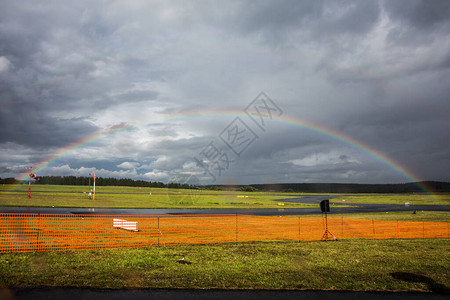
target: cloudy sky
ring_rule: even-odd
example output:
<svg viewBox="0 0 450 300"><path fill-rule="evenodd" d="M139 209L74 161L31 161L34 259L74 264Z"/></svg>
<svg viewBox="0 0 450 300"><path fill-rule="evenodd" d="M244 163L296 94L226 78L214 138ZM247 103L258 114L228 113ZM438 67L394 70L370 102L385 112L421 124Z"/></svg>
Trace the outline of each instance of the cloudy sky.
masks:
<svg viewBox="0 0 450 300"><path fill-rule="evenodd" d="M38 175L68 175L85 176L95 171L97 176L142 179L162 182L193 180L203 183L237 183L241 184L295 182L390 183L420 180L450 181L450 1L289 1L156 1L140 0L16 1L0 0L0 177L18 177L30 166L38 166ZM341 140L331 137L327 132L340 136Z"/></svg>

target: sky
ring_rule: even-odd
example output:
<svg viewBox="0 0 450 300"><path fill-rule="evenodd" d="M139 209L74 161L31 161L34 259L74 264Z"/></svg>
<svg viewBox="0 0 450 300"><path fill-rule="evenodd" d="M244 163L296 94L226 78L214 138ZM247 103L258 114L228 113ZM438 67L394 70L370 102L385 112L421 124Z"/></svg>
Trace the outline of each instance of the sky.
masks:
<svg viewBox="0 0 450 300"><path fill-rule="evenodd" d="M0 0L0 178L21 177L32 165L39 176L87 176L95 171L97 176L199 184L306 183L401 183L416 180L450 181L450 1L325 1L282 0L278 1L154 1L142 0L14 1Z"/></svg>

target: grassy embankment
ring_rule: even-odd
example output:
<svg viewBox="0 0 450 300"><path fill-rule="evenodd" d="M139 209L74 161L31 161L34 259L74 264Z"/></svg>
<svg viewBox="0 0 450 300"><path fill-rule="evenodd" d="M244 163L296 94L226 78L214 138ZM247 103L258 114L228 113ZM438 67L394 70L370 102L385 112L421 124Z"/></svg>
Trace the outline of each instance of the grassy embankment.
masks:
<svg viewBox="0 0 450 300"><path fill-rule="evenodd" d="M212 288L239 289L295 289L397 291L431 291L444 292L450 284L449 268L450 264L450 240L446 239L424 240L345 240L334 242L280 242L202 245L193 246L159 247L143 249L102 250L92 251L0 254L0 287L55 286L114 288ZM182 258L191 264L182 264L177 261Z"/></svg>

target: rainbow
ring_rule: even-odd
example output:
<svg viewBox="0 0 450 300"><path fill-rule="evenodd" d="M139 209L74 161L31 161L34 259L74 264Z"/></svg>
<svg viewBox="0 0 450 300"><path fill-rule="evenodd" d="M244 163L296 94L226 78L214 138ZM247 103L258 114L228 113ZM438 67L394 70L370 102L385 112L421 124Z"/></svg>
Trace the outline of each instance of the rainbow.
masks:
<svg viewBox="0 0 450 300"><path fill-rule="evenodd" d="M237 117L235 116L247 117L243 111L231 110L190 110L166 115L153 119L149 122L144 122L133 125L127 124L123 124L113 127L106 131L101 131L86 137L79 141L70 144L65 147L58 150L45 160L36 165L34 169L35 173L38 173L76 150L87 146L99 140L110 136L122 131L142 126L171 121L183 120L187 118L214 117ZM393 160L376 149L369 146L343 133L331 128L320 125L310 121L291 116L283 115L280 117L273 116L273 121L294 126L314 132L340 142L368 155L394 171L404 177L407 181L414 182L425 192L432 195L431 191L420 179L398 163ZM28 172L23 172L18 179L21 181L28 179Z"/></svg>

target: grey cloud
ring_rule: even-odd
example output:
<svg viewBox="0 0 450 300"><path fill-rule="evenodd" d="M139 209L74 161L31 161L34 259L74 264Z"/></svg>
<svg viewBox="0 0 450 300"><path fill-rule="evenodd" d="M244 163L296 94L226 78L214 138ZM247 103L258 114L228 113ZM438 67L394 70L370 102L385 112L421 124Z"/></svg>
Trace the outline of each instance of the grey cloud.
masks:
<svg viewBox="0 0 450 300"><path fill-rule="evenodd" d="M115 96L118 100L122 100L128 102L137 102L148 101L157 99L157 98L159 94L157 91L139 90L133 90L135 91L125 92L119 95Z"/></svg>
<svg viewBox="0 0 450 300"><path fill-rule="evenodd" d="M395 25L391 30L387 40L394 45L396 44L405 46L426 45L444 37L447 39L449 38L450 22L450 3L444 0L430 1L415 0L413 1L384 1L383 6L390 19ZM430 34L432 32L441 34L438 35L434 34Z"/></svg>
<svg viewBox="0 0 450 300"><path fill-rule="evenodd" d="M18 110L16 114L6 113L1 112L0 134L2 142L14 142L33 147L62 147L80 140L98 131L98 128L93 125L84 118L73 118L69 119L53 118L48 116L44 117L36 115L32 112L26 112L25 107L24 110Z"/></svg>
<svg viewBox="0 0 450 300"><path fill-rule="evenodd" d="M298 1L292 0L290 1L283 1L283 3L268 1L262 1L258 3L254 2L247 2L239 8L243 16L241 20L241 28L249 32L268 31L273 31L280 33L284 30L294 29L306 23L321 17L323 10L324 1Z"/></svg>
<svg viewBox="0 0 450 300"><path fill-rule="evenodd" d="M450 20L450 3L445 0L425 1L427 0L408 0L406 1L384 1L383 5L391 18L400 20L419 29L428 30L437 29L441 29L440 26L444 26L448 28Z"/></svg>
<svg viewBox="0 0 450 300"><path fill-rule="evenodd" d="M17 172L17 169L12 169L9 167L5 165L0 165L0 174L14 174L14 172Z"/></svg>
<svg viewBox="0 0 450 300"><path fill-rule="evenodd" d="M359 2L351 1L297 1L263 1L255 3L247 3L239 7L234 27L236 31L254 35L258 39L268 43L273 46L278 47L285 44L290 45L308 43L313 40L327 41L331 43L342 35L348 38L354 35L358 37L370 31L379 19L380 11L378 2L372 1Z"/></svg>
<svg viewBox="0 0 450 300"><path fill-rule="evenodd" d="M324 11L330 11L327 13L323 13L320 22L316 25L317 29L315 32L325 36L325 38L340 34L347 35L360 35L369 32L379 20L380 10L379 4L375 1L365 1L361 2L347 1L331 1L326 4L332 7L335 9L324 8Z"/></svg>

